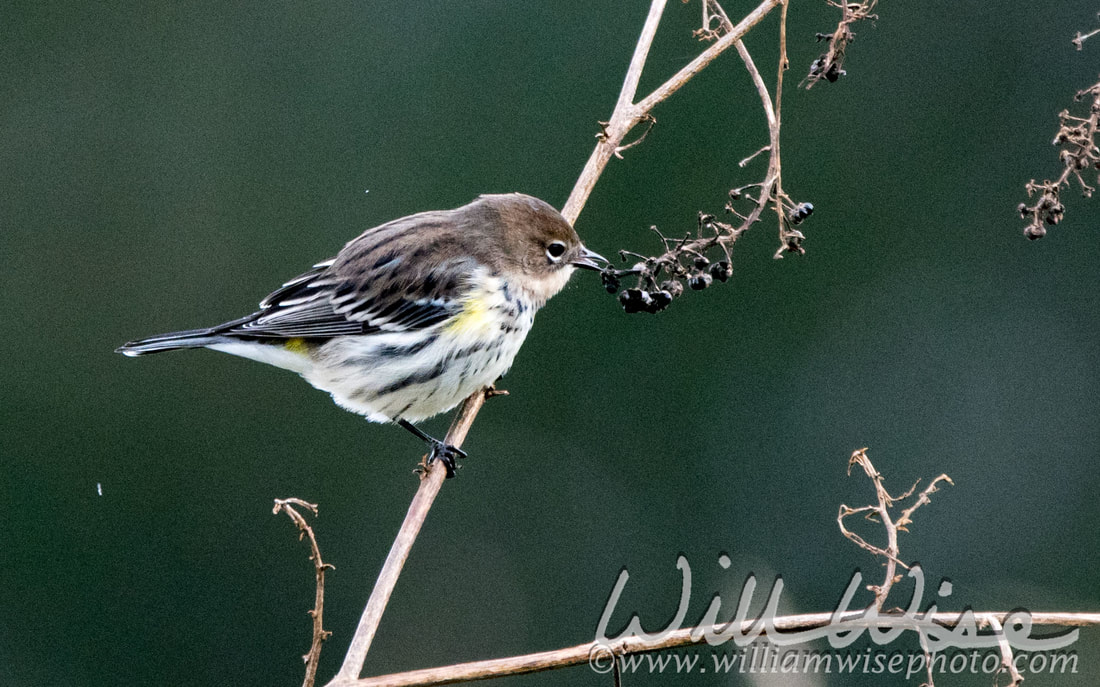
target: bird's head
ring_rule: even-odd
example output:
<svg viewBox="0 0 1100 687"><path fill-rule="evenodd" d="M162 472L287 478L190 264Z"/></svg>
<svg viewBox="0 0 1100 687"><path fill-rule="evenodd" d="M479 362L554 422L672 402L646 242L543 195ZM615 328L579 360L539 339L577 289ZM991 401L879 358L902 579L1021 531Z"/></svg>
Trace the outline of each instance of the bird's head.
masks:
<svg viewBox="0 0 1100 687"><path fill-rule="evenodd" d="M547 203L534 197L518 193L481 196L473 205L480 205L491 220L487 223L491 238L501 249L494 257L502 272L521 284L533 298L541 302L561 291L576 267L599 271L608 260L584 246L574 229L557 210Z"/></svg>

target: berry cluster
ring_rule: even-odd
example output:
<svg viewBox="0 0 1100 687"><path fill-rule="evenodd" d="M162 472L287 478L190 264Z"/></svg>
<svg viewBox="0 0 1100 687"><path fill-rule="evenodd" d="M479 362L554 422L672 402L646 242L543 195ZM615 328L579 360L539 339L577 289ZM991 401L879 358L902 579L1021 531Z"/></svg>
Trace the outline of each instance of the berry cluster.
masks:
<svg viewBox="0 0 1100 687"><path fill-rule="evenodd" d="M1079 101L1091 94L1092 100L1089 116L1084 118L1071 115L1067 109L1059 113L1060 127L1051 144L1060 148L1059 157L1064 169L1058 179L1038 183L1033 179L1025 185L1029 197L1038 194L1039 198L1032 206L1021 202L1016 209L1022 218L1028 221L1023 233L1028 239L1035 240L1046 235L1048 226L1057 225L1064 215L1065 209L1059 198L1060 188L1068 183L1071 177L1077 180L1085 197L1090 197L1095 189L1084 180L1082 173L1088 169L1100 169L1100 148L1097 144L1098 123L1100 119L1100 82L1076 94L1075 101Z"/></svg>
<svg viewBox="0 0 1100 687"><path fill-rule="evenodd" d="M620 257L625 261L631 258L641 260L628 269L605 268L601 273L601 282L607 293L618 294L619 303L627 313L656 313L665 309L685 291L685 287L695 291L705 290L715 282L726 282L734 275L728 246L757 219L758 211L746 216L734 209L733 202L744 197L762 207L758 200L743 195L743 189L733 189L725 210L745 221L739 228L719 220L713 215L700 212L698 216L698 230L694 236L690 232L680 239L668 239L655 227L651 227L664 244L665 253L659 256L648 257L625 250L620 250ZM800 224L813 212L813 205L809 202L796 204L785 201L782 206L787 208L781 222L781 245L775 257L785 252L805 253L801 243L805 235L789 226ZM637 276L637 286L622 289L622 279L630 276ZM706 253L719 253L713 261Z"/></svg>

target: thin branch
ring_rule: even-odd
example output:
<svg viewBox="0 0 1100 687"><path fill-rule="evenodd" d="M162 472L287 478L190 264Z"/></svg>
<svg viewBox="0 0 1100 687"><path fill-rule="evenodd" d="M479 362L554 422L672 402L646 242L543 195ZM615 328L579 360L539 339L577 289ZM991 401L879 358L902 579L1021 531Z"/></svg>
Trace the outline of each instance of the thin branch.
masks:
<svg viewBox="0 0 1100 687"><path fill-rule="evenodd" d="M930 502L930 494L937 492L939 482L954 483L947 475L942 474L933 480L918 496L913 505L903 511L895 523L889 511L897 502L909 497L915 492L917 484L900 496L890 496L884 485L883 476L875 468L866 454L867 448L854 451L849 461L848 472L854 465L859 465L873 482L876 491L877 505L854 508L841 504L837 519L838 526L844 536L869 552L886 559L886 573L883 585L869 587L875 594L875 607L881 610L893 585L901 577L895 573L898 565L909 567L899 559L898 531L906 531L916 509ZM872 545L855 533L848 530L844 523L845 518L864 512L869 520L877 516L887 533L887 546L883 548Z"/></svg>
<svg viewBox="0 0 1100 687"><path fill-rule="evenodd" d="M1016 667L1013 658L1013 653L1012 648L1004 632L1001 622L994 618L988 620L991 627L997 635L998 639L998 645L1001 655L1001 666L999 673L1008 673L1010 677L1011 681L1006 687L1018 687L1025 680Z"/></svg>
<svg viewBox="0 0 1100 687"><path fill-rule="evenodd" d="M366 657L400 573L426 517L445 479L445 470L433 465L423 473L420 485L375 584L340 670L330 685L356 680L361 673ZM457 448L461 446L478 412L492 391L484 390L474 394L465 400L446 437L445 443Z"/></svg>
<svg viewBox="0 0 1100 687"><path fill-rule="evenodd" d="M438 685L537 672L587 664L598 650L617 661L619 657L706 643L706 636L729 631L725 623L710 627L695 627L679 629L656 641L647 641L634 637L614 640L606 646L590 643L549 651L498 659L494 659L412 671L362 679L349 684L358 687L402 687ZM1033 625L1072 627L1100 625L1100 613L1040 613L1029 613ZM778 632L824 628L836 620L833 613L815 613L775 617L773 627ZM855 627L898 628L915 629L913 617L900 614L882 614L863 623L858 617L844 618L844 626ZM939 612L921 616L920 623L924 626L955 627L960 620L960 613ZM1003 623L1013 612L974 612L971 617L980 627ZM759 619L744 620L739 626L742 634L760 629L760 638L766 638L771 628L759 629Z"/></svg>
<svg viewBox="0 0 1100 687"><path fill-rule="evenodd" d="M656 105L669 97L723 52L738 41L773 9L780 4L781 0L765 0L739 23L663 84L636 104L632 104L640 76L652 39L650 27L654 32L664 6L664 0L654 0L612 116L598 137L598 141L562 211L563 217L571 223L575 222L594 186L610 159L622 150L621 144L627 133L647 116Z"/></svg>
<svg viewBox="0 0 1100 687"><path fill-rule="evenodd" d="M783 84L784 74L788 67L788 61L786 47L786 28L788 4L788 0L783 0L781 9L779 37L780 51L777 69L775 105L775 125L772 131L772 154L775 166L773 171L775 176L774 208L777 216L780 244L776 257L782 257L782 253L786 250L791 239L786 224L786 216L783 204L785 197L782 185L782 175L779 132L781 127ZM797 239L801 240L802 235L799 231Z"/></svg>
<svg viewBox="0 0 1100 687"><path fill-rule="evenodd" d="M324 577L326 570L335 569L332 565L323 562L313 530L303 516L292 506L297 506L309 509L315 517L318 513L318 506L297 498L275 499L273 513L285 512L299 528L299 541L304 537L308 538L311 550L310 559L314 562L316 586L314 608L308 611L312 618L312 640L309 652L303 658L307 666L302 687L312 687L315 682L322 644L333 633L323 630Z"/></svg>
<svg viewBox="0 0 1100 687"><path fill-rule="evenodd" d="M591 191L610 158L615 154L627 132L640 120L635 119L633 101L645 62L665 6L665 0L653 0L646 22L641 33L612 115L597 137L598 141L561 212L564 218L571 224L575 223Z"/></svg>
<svg viewBox="0 0 1100 687"><path fill-rule="evenodd" d="M1090 38L1100 33L1100 27L1083 35L1079 30L1071 41L1078 51L1083 50L1083 43ZM1098 18L1100 18L1100 14L1098 14Z"/></svg>
<svg viewBox="0 0 1100 687"><path fill-rule="evenodd" d="M766 206L780 178L781 163L780 158L780 119L778 113L779 100L778 96L781 91L783 68L780 69L777 84L777 98L774 106L765 82L743 41L737 40L735 46L751 78L761 100L767 122L769 135L769 144L766 149L769 153L769 161L765 179L760 188L760 195L757 203L741 226L746 229L756 222ZM733 27L723 9L715 3L716 11L723 26L732 31ZM785 61L785 35L781 41L780 65ZM781 34L785 33L781 25Z"/></svg>
<svg viewBox="0 0 1100 687"><path fill-rule="evenodd" d="M624 110L631 107L636 94L642 73L666 4L666 0L653 0L646 21L640 34L614 111Z"/></svg>
<svg viewBox="0 0 1100 687"><path fill-rule="evenodd" d="M774 9L781 4L783 0L765 0L747 15L728 33L724 35L698 56L636 105L641 114L647 113L656 105L666 99L684 85L723 52L745 36L748 31L765 18Z"/></svg>

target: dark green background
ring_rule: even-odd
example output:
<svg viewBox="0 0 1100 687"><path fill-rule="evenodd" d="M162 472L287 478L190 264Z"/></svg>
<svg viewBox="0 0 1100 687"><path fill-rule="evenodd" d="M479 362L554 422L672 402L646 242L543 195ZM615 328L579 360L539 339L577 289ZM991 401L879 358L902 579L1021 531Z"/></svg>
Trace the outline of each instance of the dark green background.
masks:
<svg viewBox="0 0 1100 687"><path fill-rule="evenodd" d="M273 498L293 495L320 502L319 541L330 563L322 679L332 676L417 482L410 471L422 451L403 430L364 423L288 373L215 353L191 352L130 361L111 352L129 338L218 322L248 313L262 296L368 227L414 211L457 206L484 192L524 191L562 205L612 107L647 8L646 3L23 3L6 7L0 32L0 312L5 322L0 373L0 685L299 684L313 587L310 566L287 518L269 514ZM661 316L628 316L584 273L546 307L504 385L513 395L490 403L473 428L463 472L445 487L417 543L367 663L371 674L556 648L590 640L615 577L624 565L633 575L612 629L637 610L651 629L671 617L680 591L675 559L683 551L695 569L692 622L716 591L732 603L746 574L785 578L785 611L830 611L855 567L878 578L878 562L839 536L834 520L839 503L868 503L870 484L844 473L850 451L866 445L894 491L946 471L956 482L919 513L901 552L956 585L944 608L1098 610L1100 347L1096 300L1099 203L1068 192L1066 219L1043 242L1026 242L1014 210L1027 179L1057 174L1056 113L1097 76L1100 38L1078 54L1068 39L1095 24L1095 2L1017 3L882 3L877 26L861 25L841 82L795 91L837 14L822 2L793 2L783 128L785 185L795 199L815 202L805 257L771 260L777 242L771 217L738 242L731 283L683 298ZM610 165L575 226L591 248L610 255L624 246L652 253L651 223L674 235L693 226L696 211L721 209L726 189L759 179L763 168L735 164L766 142L759 102L732 52L656 111L659 122L645 143ZM699 7L671 1L641 89L652 88L693 56ZM1078 676L1030 678L1028 684L1093 685L1100 675L1100 629L1083 632ZM518 685L609 684L584 667L505 682ZM776 18L752 34L749 45L772 80ZM629 684L663 684L672 676L631 676ZM833 676L799 684L872 684ZM749 684L708 674L693 682ZM734 560L729 572L715 564L723 550ZM946 684L989 684L984 674Z"/></svg>

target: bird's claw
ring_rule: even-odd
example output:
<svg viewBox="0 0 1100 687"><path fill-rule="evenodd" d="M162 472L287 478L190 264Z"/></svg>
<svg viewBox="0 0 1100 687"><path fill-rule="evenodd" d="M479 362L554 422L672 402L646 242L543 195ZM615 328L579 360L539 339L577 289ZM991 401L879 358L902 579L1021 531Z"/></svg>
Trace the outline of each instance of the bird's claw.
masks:
<svg viewBox="0 0 1100 687"><path fill-rule="evenodd" d="M438 459L443 465L446 471L446 478L454 478L457 469L461 467L456 461L457 458L467 458L467 453L455 446L438 441L436 441L432 444L432 448L427 460L428 465Z"/></svg>

